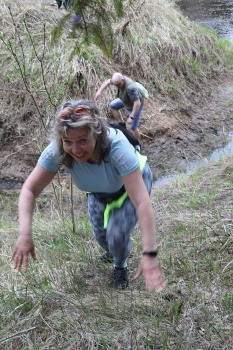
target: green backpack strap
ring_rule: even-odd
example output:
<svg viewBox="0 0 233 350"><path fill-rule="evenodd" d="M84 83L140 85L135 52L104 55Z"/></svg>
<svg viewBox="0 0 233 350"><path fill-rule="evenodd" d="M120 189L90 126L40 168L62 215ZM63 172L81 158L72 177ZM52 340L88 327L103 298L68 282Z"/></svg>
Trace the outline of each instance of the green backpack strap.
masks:
<svg viewBox="0 0 233 350"><path fill-rule="evenodd" d="M109 219L111 210L116 208L120 208L124 202L128 195L127 192L125 192L117 199L107 204L104 213L104 229L107 229ZM147 160L147 156L143 155L139 152L137 151L138 158L140 170L142 172L145 166Z"/></svg>
<svg viewBox="0 0 233 350"><path fill-rule="evenodd" d="M149 98L149 94L147 89L140 83L139 82L135 82L135 83L137 87L138 92L140 93L143 98L147 99Z"/></svg>

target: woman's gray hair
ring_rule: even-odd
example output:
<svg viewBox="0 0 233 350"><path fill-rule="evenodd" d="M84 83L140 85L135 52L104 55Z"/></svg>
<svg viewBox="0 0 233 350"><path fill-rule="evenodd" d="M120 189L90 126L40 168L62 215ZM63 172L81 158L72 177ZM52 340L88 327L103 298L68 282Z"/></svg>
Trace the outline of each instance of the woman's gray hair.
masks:
<svg viewBox="0 0 233 350"><path fill-rule="evenodd" d="M97 163L100 164L104 159L108 152L109 147L107 134L108 130L108 126L105 118L99 116L99 110L95 104L87 100L71 100L62 105L58 111L56 115L55 122L53 128L53 135L57 141L63 164L70 168L72 167L73 163L73 159L70 155L65 152L63 148L62 137L70 130L74 128L89 128L89 135L96 138L96 146L94 152L94 156L98 159Z"/></svg>

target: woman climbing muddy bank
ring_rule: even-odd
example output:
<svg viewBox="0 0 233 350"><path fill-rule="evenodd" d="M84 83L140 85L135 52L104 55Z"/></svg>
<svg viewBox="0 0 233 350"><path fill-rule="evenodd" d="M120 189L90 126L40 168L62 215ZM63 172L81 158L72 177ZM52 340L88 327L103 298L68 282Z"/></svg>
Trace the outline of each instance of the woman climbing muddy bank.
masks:
<svg viewBox="0 0 233 350"><path fill-rule="evenodd" d="M113 284L118 289L124 289L128 287L127 259L130 251L130 237L138 219L140 224L142 239L142 259L135 279L143 273L148 289L159 291L164 287L164 280L160 270L157 254L157 248L155 240L155 221L149 195L152 184L152 174L149 166L146 161L146 157L137 152L120 130L108 128L104 119L99 116L97 108L94 103L84 100L66 102L57 114L54 129L55 136L53 140L41 155L36 166L25 182L21 191L19 203L19 217L20 221L19 236L12 257L15 269L20 271L23 265L27 271L30 254L34 260L36 256L32 236L32 217L35 200L46 186L51 182L62 164L67 167L77 187L88 193L88 207L89 217L95 238L104 251L102 258L104 262L114 261L113 274Z"/></svg>

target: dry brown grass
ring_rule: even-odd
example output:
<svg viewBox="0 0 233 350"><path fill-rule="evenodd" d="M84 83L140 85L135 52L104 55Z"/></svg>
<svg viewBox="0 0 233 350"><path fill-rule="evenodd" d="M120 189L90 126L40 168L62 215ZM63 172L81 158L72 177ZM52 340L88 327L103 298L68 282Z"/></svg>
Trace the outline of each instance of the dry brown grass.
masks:
<svg viewBox="0 0 233 350"><path fill-rule="evenodd" d="M28 123L37 130L42 123L47 127L57 107L65 100L72 98L83 97L93 99L98 86L116 70L120 71L144 83L149 90L151 98L157 98L166 103L167 107L174 109L189 104L190 96L198 98L200 90L204 95L204 89L209 88L207 81L225 73L229 67L226 62L230 49L220 47L217 39L184 17L175 7L174 3L162 0L151 2L135 2L133 7L125 2L126 13L124 17L113 24L116 42L113 57L109 60L94 44L88 47L82 46L79 54L70 57L75 45L76 41L66 39L66 29L64 30L60 41L52 48L50 44L50 34L52 29L67 12L63 9L59 10L46 1L35 2L18 0L10 4L10 12L7 1L0 0L2 33L0 57L1 61L1 108L0 121L4 126L1 137L1 143L4 144L12 131L16 136L25 135ZM99 107L105 111L108 103L114 95L114 90L108 89L99 103ZM112 12L111 2L106 10ZM69 20L64 28L69 29ZM77 33L82 37L82 30ZM9 39L12 44L9 48Z"/></svg>

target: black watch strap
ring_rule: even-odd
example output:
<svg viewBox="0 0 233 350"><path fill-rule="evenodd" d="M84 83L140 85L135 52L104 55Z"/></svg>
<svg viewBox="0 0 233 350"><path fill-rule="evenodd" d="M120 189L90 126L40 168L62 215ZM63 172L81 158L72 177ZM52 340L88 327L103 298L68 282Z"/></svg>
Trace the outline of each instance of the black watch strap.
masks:
<svg viewBox="0 0 233 350"><path fill-rule="evenodd" d="M144 255L146 255L152 257L156 257L158 255L158 251L156 250L152 250L154 251L145 251L141 254Z"/></svg>

